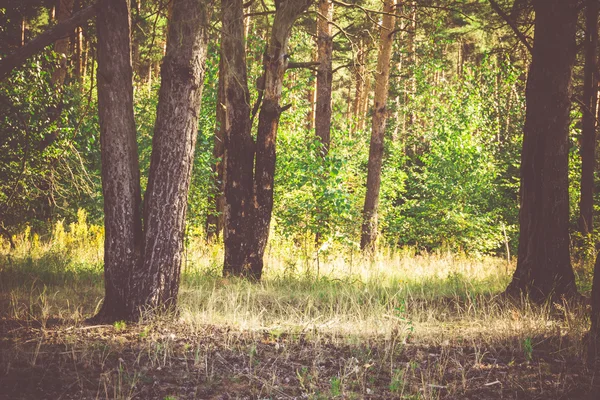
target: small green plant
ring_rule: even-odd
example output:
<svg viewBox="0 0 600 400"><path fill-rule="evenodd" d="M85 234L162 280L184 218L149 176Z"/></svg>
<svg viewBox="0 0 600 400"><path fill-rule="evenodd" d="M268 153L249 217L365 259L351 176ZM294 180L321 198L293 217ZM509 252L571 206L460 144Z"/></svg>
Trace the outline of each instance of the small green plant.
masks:
<svg viewBox="0 0 600 400"><path fill-rule="evenodd" d="M162 400L176 400L178 399L174 396L169 395L163 398L165 399Z"/></svg>
<svg viewBox="0 0 600 400"><path fill-rule="evenodd" d="M532 360L533 346L532 341L530 337L528 337L524 339L523 344L523 350L527 361L531 361Z"/></svg>
<svg viewBox="0 0 600 400"><path fill-rule="evenodd" d="M118 321L114 322L113 326L116 332L120 332L126 329L127 326L125 321Z"/></svg>
<svg viewBox="0 0 600 400"><path fill-rule="evenodd" d="M142 339L147 337L149 333L149 327L146 326L139 334L139 338Z"/></svg>
<svg viewBox="0 0 600 400"><path fill-rule="evenodd" d="M392 393L399 393L403 391L405 383L404 380L404 370L399 370L397 369L393 371L389 388Z"/></svg>
<svg viewBox="0 0 600 400"><path fill-rule="evenodd" d="M330 389L332 396L339 396L342 394L341 385L341 380L339 377L335 376L330 379Z"/></svg>

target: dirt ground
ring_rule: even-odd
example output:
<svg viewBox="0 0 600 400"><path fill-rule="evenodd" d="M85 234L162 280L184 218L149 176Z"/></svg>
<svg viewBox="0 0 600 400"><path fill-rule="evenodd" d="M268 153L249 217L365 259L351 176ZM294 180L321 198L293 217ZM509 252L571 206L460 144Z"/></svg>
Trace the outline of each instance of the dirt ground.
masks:
<svg viewBox="0 0 600 400"><path fill-rule="evenodd" d="M105 325L99 326L74 325L59 321L50 321L43 327L36 323L2 319L0 325L0 399L311 399L600 399L600 391L592 391L593 375L580 359L569 358L556 351L558 338L534 338L535 350L516 357L510 342L488 349L474 341L466 343L458 338L441 346L429 346L416 340L403 341L393 337L337 337L317 332L241 331L225 327L207 326L194 331L182 324L166 322L134 326Z"/></svg>

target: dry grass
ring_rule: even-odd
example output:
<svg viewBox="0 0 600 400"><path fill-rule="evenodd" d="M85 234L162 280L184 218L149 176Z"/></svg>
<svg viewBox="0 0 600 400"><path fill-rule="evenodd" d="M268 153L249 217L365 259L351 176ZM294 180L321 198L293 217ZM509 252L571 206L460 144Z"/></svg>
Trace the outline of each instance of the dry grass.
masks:
<svg viewBox="0 0 600 400"><path fill-rule="evenodd" d="M496 297L507 284L514 267L497 258L459 256L446 253L418 255L410 250L380 252L374 259L365 259L348 249L330 249L330 257L308 258L290 244L269 248L264 280L257 284L220 277L221 247L194 242L189 246L183 272L179 316L155 318L139 325L85 326L81 322L95 312L102 298L101 230L86 225L84 217L67 231L56 228L52 240L42 243L26 233L17 238L18 250L9 253L5 243L0 258L0 398L186 399L267 398L479 399L496 398L581 398L587 395L593 378L583 363L584 351L582 340L589 322L585 309L567 304L514 305Z"/></svg>

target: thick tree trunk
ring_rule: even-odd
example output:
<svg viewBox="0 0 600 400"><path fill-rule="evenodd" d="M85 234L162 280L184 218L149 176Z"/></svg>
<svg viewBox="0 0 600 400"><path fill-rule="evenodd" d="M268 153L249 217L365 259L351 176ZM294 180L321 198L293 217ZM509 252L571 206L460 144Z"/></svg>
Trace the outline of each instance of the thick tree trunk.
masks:
<svg viewBox="0 0 600 400"><path fill-rule="evenodd" d="M207 240L210 242L219 237L223 229L224 221L224 210L225 200L224 195L225 173L225 137L226 115L225 105L224 58L221 54L219 65L219 75L217 99L216 114L216 123L213 150L213 157L215 161L212 167L212 191L209 200L213 207L212 211L207 218Z"/></svg>
<svg viewBox="0 0 600 400"><path fill-rule="evenodd" d="M581 167L580 204L579 230L583 236L593 232L593 208L594 186L596 127L597 83L595 72L597 59L596 54L598 42L598 0L587 0L586 11L585 54L584 79L584 86L582 110Z"/></svg>
<svg viewBox="0 0 600 400"><path fill-rule="evenodd" d="M69 35L62 37L55 42L54 46L54 50L60 58L59 62L60 62L59 66L53 71L51 79L54 85L62 85L66 79L68 67L69 50L70 34L74 32L71 31ZM64 22L65 21L72 17L73 12L74 0L58 0L58 4L56 16L58 23Z"/></svg>
<svg viewBox="0 0 600 400"><path fill-rule="evenodd" d="M104 199L105 227L104 265L105 277L105 296L102 308L95 318L96 321L113 321L123 319L130 319L130 295L129 286L131 274L140 259L142 240L140 181L134 117L130 33L130 20L128 0L106 0L99 9L96 22L98 42L97 46L98 64L97 82L98 88L98 105L102 162L102 186Z"/></svg>
<svg viewBox="0 0 600 400"><path fill-rule="evenodd" d="M278 125L281 108L279 104L282 92L284 74L288 66L287 46L293 24L300 14L308 8L312 0L276 0L276 11L268 47L264 57L264 72L261 81L263 89L263 101L259 115L257 139L255 146L250 135L251 129L244 42L242 0L222 0L223 24L222 54L226 57L225 89L226 97L227 123L226 133L227 175L225 188L226 204L225 256L224 274L242 276L257 280L261 278L263 266L263 257L268 239L273 202L273 190L275 166L275 149Z"/></svg>
<svg viewBox="0 0 600 400"><path fill-rule="evenodd" d="M389 14L385 14L382 18L382 25L380 35L380 46L378 56L373 114L368 166L367 189L363 211L363 221L361 233L361 250L372 250L375 245L377 233L379 196L381 181L381 174L384 146L384 141L387 113L387 103L389 87L389 80L393 37L392 33L395 25L395 17ZM394 0L384 0L384 12L389 13L394 13Z"/></svg>
<svg viewBox="0 0 600 400"><path fill-rule="evenodd" d="M553 0L536 0L534 4L536 15L534 44L526 92L527 107L521 163L521 185L520 234L517 269L506 292L511 295L528 294L532 300L539 301L564 295L572 295L577 293L569 252L568 137L571 77L576 51L577 1Z"/></svg>
<svg viewBox="0 0 600 400"><path fill-rule="evenodd" d="M56 25L52 28L46 31L11 54L0 60L0 80L2 80L11 73L12 70L22 64L30 57L43 49L57 40L69 34L78 26L84 23L96 14L97 5L95 4L76 13L70 18Z"/></svg>
<svg viewBox="0 0 600 400"><path fill-rule="evenodd" d="M224 242L225 252L223 274L241 276L247 271L245 258L251 235L251 215L253 187L254 144L251 134L250 109L250 98L247 81L246 58L244 34L243 0L222 0L222 35L221 54L225 61L224 80L226 120L225 131L226 174L225 187L225 215Z"/></svg>
<svg viewBox="0 0 600 400"><path fill-rule="evenodd" d="M318 9L320 14L317 18L318 54L319 67L317 73L317 80L315 120L315 135L320 138L323 148L323 155L328 154L330 143L330 135L332 112L331 102L332 94L332 63L333 41L330 22L333 20L333 2L330 0L319 0Z"/></svg>
<svg viewBox="0 0 600 400"><path fill-rule="evenodd" d="M161 81L148 185L144 201L144 235L143 262L133 275L132 288L133 311L161 308L171 310L175 309L179 287L188 193L193 163L204 76L204 65L207 53L208 33L212 5L210 0L173 0L166 51L161 70Z"/></svg>

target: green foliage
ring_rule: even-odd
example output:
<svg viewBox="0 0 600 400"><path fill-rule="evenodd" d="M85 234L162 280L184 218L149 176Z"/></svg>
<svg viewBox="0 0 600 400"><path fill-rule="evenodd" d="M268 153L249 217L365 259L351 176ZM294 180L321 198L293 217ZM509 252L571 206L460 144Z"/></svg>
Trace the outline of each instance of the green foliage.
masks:
<svg viewBox="0 0 600 400"><path fill-rule="evenodd" d="M47 221L63 217L74 219L78 208L83 207L92 210L93 217L98 217L101 209L99 190L99 146L95 99L83 92L78 84L65 84L59 92L50 81L51 72L56 64L53 54L46 52L32 58L25 68L14 71L10 77L0 84L0 172L0 220L7 227L19 229L27 221L37 229L45 226Z"/></svg>
<svg viewBox="0 0 600 400"><path fill-rule="evenodd" d="M283 134L279 142L280 154L278 161L275 189L276 203L275 219L278 232L287 237L299 237L304 234L319 235L322 241L333 240L350 240L356 215L352 207L349 183L349 174L351 170L347 169L349 161L346 156L335 150L330 152L326 157L322 157L322 146L320 140L313 136L305 139Z"/></svg>
<svg viewBox="0 0 600 400"><path fill-rule="evenodd" d="M341 380L340 377L336 376L330 379L330 392L333 397L340 396L341 396L342 392Z"/></svg>
<svg viewBox="0 0 600 400"><path fill-rule="evenodd" d="M531 361L532 360L533 346L532 340L530 337L526 337L523 341L523 350L525 357L527 361Z"/></svg>
<svg viewBox="0 0 600 400"><path fill-rule="evenodd" d="M382 225L386 241L392 245L409 245L429 249L448 247L455 250L484 253L498 249L503 241L505 225L511 231L516 221L516 213L512 210L516 196L516 186L506 182L514 177L505 162L506 154L501 155L511 143L508 138L517 134L507 121L497 121L505 106L501 99L490 97L491 86L500 83L508 90L514 90L516 71L508 64L504 65L505 72L489 61L478 67L472 66L463 75L437 85L420 84L420 92L410 107L420 107L417 118L423 121L412 125L410 134L401 141L388 146L389 155L384 165L382 183ZM517 157L516 149L512 148L511 161Z"/></svg>
<svg viewBox="0 0 600 400"><path fill-rule="evenodd" d="M113 327L115 331L116 332L120 332L124 331L127 327L127 325L125 321L117 321L113 323Z"/></svg>

